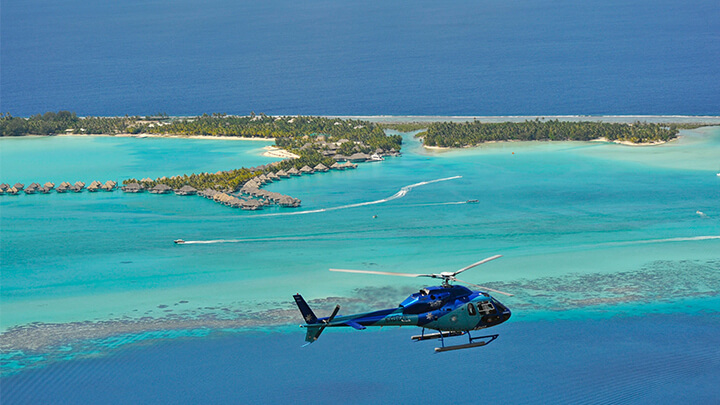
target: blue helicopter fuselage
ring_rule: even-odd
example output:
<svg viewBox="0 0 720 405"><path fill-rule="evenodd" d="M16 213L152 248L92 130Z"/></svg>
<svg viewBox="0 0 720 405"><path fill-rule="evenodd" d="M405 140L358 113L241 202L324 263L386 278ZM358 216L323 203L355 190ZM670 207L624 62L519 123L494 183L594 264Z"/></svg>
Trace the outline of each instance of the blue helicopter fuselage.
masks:
<svg viewBox="0 0 720 405"><path fill-rule="evenodd" d="M402 326L409 325L442 331L464 332L498 325L510 318L511 313L509 309L487 293L480 291L474 291L458 285L427 287L407 298L396 308L349 315L340 315L317 319L300 295L294 297L307 323L306 341L311 342L317 339L319 332L326 327L352 327L356 329L364 329L369 326Z"/></svg>

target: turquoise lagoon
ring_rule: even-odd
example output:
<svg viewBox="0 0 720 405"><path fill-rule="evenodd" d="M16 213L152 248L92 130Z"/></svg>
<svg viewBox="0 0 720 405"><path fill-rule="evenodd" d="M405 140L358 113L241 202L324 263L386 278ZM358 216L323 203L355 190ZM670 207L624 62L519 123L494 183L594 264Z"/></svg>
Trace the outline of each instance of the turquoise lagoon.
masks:
<svg viewBox="0 0 720 405"><path fill-rule="evenodd" d="M465 280L517 294L500 299L515 311L511 322L675 313L716 314L720 302L720 166L720 127L683 131L681 139L661 146L633 147L597 142L499 143L459 150L426 150L409 134L405 134L404 156L361 165L357 170L310 175L269 184L266 188L302 199L302 208L247 212L221 206L199 197L142 194L98 193L0 196L2 283L2 328L5 372L68 357L81 345L83 353L105 353L120 344L192 335L203 336L218 330L257 330L275 326L301 336L297 329L283 328L300 322L290 296L300 291L322 313L340 302L346 312L396 305L405 295L425 285L425 280L329 273L330 267L409 272L451 271L497 253L505 256L465 274ZM84 181L150 177L259 165L278 160L260 155L269 142L162 138L146 139L105 137L0 138L0 182ZM192 243L174 245L178 237Z"/></svg>

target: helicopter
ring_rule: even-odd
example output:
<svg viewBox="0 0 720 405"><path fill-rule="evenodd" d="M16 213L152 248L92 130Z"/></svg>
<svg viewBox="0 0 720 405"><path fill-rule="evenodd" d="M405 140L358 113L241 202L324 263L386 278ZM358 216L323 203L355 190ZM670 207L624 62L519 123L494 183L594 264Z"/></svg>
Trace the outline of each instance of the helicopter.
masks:
<svg viewBox="0 0 720 405"><path fill-rule="evenodd" d="M316 341L327 327L351 327L357 330L363 330L370 326L417 326L422 328L421 334L410 337L414 341L439 339L442 346L434 348L436 352L440 352L484 346L495 340L499 334L472 337L471 331L484 329L501 324L510 318L511 312L508 308L490 295L486 291L512 296L512 294L456 279L457 274L501 257L503 255L495 255L472 264L454 272L442 272L438 274L419 274L340 269L328 269L334 272L339 272L412 277L428 277L442 280L442 285L426 287L406 298L398 307L370 312L341 316L337 316L340 309L338 304L329 317L318 318L300 294L294 294L294 299L306 323L300 326L307 328L304 347ZM449 346L445 346L445 338L461 336L468 335L468 343ZM464 286L450 284L452 282L462 283L480 290L474 291ZM426 329L438 331L426 334Z"/></svg>

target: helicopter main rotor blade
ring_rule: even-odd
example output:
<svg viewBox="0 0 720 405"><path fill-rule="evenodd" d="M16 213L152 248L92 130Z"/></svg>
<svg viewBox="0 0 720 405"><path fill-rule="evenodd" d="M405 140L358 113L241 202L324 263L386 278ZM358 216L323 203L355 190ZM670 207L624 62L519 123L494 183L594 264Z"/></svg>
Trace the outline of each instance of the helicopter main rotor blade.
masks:
<svg viewBox="0 0 720 405"><path fill-rule="evenodd" d="M454 281L459 282L479 289L493 292L503 294L509 296L514 296L514 294L509 293L494 289L479 285L467 282L462 280L456 279Z"/></svg>
<svg viewBox="0 0 720 405"><path fill-rule="evenodd" d="M354 273L367 274L386 275L408 277L432 277L435 275L421 274L402 273L388 272L373 271L361 270L337 269L330 268L329 271L338 272Z"/></svg>
<svg viewBox="0 0 720 405"><path fill-rule="evenodd" d="M460 273L477 266L498 258L502 257L502 255L494 255L496 256L489 257L459 270L451 274L454 276Z"/></svg>

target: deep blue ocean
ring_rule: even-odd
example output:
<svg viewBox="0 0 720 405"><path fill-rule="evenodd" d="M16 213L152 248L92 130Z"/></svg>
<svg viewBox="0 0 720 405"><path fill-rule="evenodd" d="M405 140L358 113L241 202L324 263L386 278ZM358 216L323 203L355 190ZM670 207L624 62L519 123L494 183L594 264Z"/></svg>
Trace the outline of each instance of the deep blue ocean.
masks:
<svg viewBox="0 0 720 405"><path fill-rule="evenodd" d="M171 2L155 0L94 1L2 0L0 66L0 111L25 116L50 110L67 109L82 115L154 114L191 115L205 112L344 115L556 115L568 114L681 115L717 115L720 111L720 5L715 0L567 1L394 1L390 2L286 1L179 0Z"/></svg>

